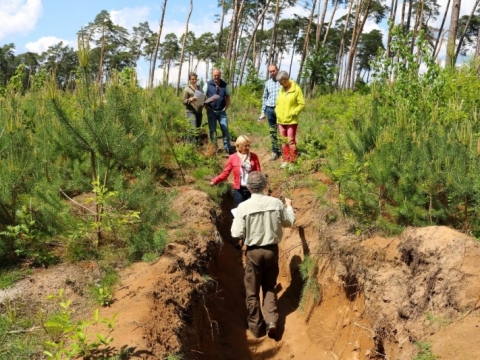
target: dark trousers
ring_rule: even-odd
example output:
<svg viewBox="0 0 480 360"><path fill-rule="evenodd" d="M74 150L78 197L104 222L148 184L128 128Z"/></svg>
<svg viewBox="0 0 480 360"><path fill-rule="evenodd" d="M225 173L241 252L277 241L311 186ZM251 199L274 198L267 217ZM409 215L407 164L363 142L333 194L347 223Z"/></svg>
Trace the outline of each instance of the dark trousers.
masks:
<svg viewBox="0 0 480 360"><path fill-rule="evenodd" d="M278 245L269 245L264 247L252 246L248 246L245 254L246 258L246 264L244 281L246 290L246 303L248 315L247 319L249 327L254 333L260 333L264 321L267 323L278 321L278 313L277 309L275 288L279 272L278 261ZM260 288L262 289L263 297L263 315L260 306Z"/></svg>
<svg viewBox="0 0 480 360"><path fill-rule="evenodd" d="M267 106L265 111L269 127L270 132L270 136L272 147L272 152L277 154L280 155L280 152L278 144L278 130L277 119L274 107L269 107Z"/></svg>
<svg viewBox="0 0 480 360"><path fill-rule="evenodd" d="M234 201L235 207L238 207L239 204L244 201L249 199L251 196L251 194L249 190L245 186L241 186L240 189L234 189L233 194Z"/></svg>

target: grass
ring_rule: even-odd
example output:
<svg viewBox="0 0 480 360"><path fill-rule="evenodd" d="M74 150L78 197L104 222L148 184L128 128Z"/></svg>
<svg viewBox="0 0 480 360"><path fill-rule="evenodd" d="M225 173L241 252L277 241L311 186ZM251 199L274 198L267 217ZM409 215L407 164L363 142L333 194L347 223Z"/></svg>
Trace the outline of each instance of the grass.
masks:
<svg viewBox="0 0 480 360"><path fill-rule="evenodd" d="M34 315L35 311L30 304L23 304L17 301L9 301L5 303L5 310L0 316L0 359L5 360L26 360L38 358L42 352L43 344L46 338L45 334L40 328L38 323L38 318Z"/></svg>
<svg viewBox="0 0 480 360"><path fill-rule="evenodd" d="M311 256L306 255L304 259L299 266L301 276L304 281L304 284L302 289L299 308L304 311L308 302L313 301L313 304L316 305L320 302L321 290L320 286L317 281L318 266L317 259Z"/></svg>
<svg viewBox="0 0 480 360"><path fill-rule="evenodd" d="M9 287L13 285L27 276L33 273L33 269L24 269L13 268L9 269L0 269L0 289L4 289Z"/></svg>
<svg viewBox="0 0 480 360"><path fill-rule="evenodd" d="M429 311L428 310L425 314L426 319L429 321L430 325L437 324L438 324L443 327L448 325L452 322L450 320L446 319L436 316Z"/></svg>

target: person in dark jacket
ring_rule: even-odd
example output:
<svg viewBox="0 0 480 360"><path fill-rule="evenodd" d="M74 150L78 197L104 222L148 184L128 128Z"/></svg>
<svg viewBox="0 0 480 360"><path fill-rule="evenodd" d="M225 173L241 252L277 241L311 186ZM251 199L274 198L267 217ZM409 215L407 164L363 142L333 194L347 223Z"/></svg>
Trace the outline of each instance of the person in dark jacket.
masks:
<svg viewBox="0 0 480 360"><path fill-rule="evenodd" d="M218 120L221 129L225 151L228 156L230 153L230 135L228 125L228 121L226 112L230 105L230 90L228 85L225 81L221 79L221 72L218 68L214 68L212 72L213 79L205 83L203 90L207 98L205 105L207 112L210 139L217 148L217 135L216 137L217 122ZM209 103L208 100L212 100Z"/></svg>

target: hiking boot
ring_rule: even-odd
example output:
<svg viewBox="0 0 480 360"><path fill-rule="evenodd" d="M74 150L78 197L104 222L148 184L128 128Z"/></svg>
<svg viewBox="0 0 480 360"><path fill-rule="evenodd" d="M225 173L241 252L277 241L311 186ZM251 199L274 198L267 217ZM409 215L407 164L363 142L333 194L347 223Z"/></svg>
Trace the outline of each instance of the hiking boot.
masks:
<svg viewBox="0 0 480 360"><path fill-rule="evenodd" d="M246 328L249 330L250 334L256 338L260 338L266 335L265 323L263 322L262 321L262 325L258 331L255 331L249 327L248 322L249 321L245 321Z"/></svg>
<svg viewBox="0 0 480 360"><path fill-rule="evenodd" d="M279 154L277 153L272 153L272 155L270 159L268 160L273 161L274 161L278 159L279 158Z"/></svg>
<svg viewBox="0 0 480 360"><path fill-rule="evenodd" d="M271 322L267 324L267 333L269 337L273 337L276 333L276 324L275 322Z"/></svg>

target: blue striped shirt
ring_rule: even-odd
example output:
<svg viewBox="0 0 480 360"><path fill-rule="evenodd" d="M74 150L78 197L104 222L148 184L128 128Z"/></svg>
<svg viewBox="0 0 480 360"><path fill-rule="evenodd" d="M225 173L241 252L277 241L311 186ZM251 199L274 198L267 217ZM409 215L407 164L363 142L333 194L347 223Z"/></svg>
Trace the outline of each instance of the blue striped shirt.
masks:
<svg viewBox="0 0 480 360"><path fill-rule="evenodd" d="M281 87L280 83L278 81L271 79L269 79L265 84L264 92L263 96L262 109L261 108L262 113L265 113L266 107L275 107L277 96L279 91Z"/></svg>

